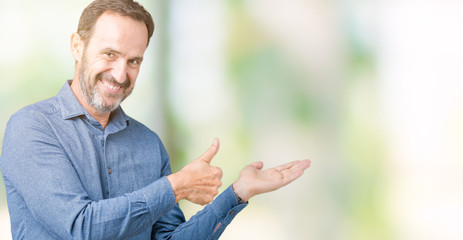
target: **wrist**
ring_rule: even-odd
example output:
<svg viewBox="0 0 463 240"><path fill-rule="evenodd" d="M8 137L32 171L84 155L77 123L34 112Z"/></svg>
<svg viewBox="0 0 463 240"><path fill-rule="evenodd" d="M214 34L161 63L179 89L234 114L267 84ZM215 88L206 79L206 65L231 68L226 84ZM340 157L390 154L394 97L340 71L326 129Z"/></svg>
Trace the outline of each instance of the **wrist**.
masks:
<svg viewBox="0 0 463 240"><path fill-rule="evenodd" d="M236 197L239 204L246 203L249 201L250 197L246 193L239 183L236 182L232 184L232 189Z"/></svg>
<svg viewBox="0 0 463 240"><path fill-rule="evenodd" d="M167 178L171 185L173 192L174 192L175 200L176 203L185 197L182 196L181 183L180 185L181 180L179 180L177 174L171 174L167 176Z"/></svg>

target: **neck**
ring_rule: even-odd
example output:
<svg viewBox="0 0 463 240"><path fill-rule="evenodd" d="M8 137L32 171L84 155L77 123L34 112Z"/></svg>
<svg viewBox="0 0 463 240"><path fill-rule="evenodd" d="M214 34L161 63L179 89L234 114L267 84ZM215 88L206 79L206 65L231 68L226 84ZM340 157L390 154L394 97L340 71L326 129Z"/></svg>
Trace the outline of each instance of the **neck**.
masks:
<svg viewBox="0 0 463 240"><path fill-rule="evenodd" d="M85 108L92 117L100 123L103 129L104 130L107 125L108 125L110 116L110 112L104 113L99 112L84 99L82 91L80 86L79 79L79 78L74 77L74 78L71 84L71 89L81 105Z"/></svg>

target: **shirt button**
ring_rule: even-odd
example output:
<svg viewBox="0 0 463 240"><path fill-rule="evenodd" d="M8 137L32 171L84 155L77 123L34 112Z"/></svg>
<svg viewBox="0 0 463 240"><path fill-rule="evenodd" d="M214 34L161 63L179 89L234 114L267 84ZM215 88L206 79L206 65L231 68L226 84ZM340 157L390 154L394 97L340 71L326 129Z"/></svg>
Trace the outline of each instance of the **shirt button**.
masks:
<svg viewBox="0 0 463 240"><path fill-rule="evenodd" d="M109 168L108 173L111 174L112 172L111 168L110 170Z"/></svg>
<svg viewBox="0 0 463 240"><path fill-rule="evenodd" d="M230 215L234 215L235 213L236 212L232 211L231 210Z"/></svg>

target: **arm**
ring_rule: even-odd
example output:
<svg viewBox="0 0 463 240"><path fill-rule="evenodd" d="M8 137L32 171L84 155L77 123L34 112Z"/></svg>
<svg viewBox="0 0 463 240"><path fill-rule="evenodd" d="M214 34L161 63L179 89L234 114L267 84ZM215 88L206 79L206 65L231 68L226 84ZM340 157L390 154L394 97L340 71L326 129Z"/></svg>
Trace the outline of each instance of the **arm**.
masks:
<svg viewBox="0 0 463 240"><path fill-rule="evenodd" d="M240 176L234 184L228 188L211 203L195 215L186 223L175 225L170 224L176 219L171 220L169 213L162 217L155 225L153 234L156 234L156 239L185 239L194 235L196 239L218 239L224 230L232 220L247 204L238 204L235 193L246 202L252 197L256 195L275 190L288 184L302 175L305 169L310 166L310 160L305 160L301 161L295 161L262 171L263 166L263 162L258 162L248 165L241 171ZM219 144L217 139L206 153L201 157L197 159L175 174L169 175L168 178L173 186L174 192L178 191L181 193L175 193L177 199L185 199L202 204L208 201L209 197L215 196L219 184L214 185L213 182L220 181L221 173L217 175L218 171L209 165L218 150ZM187 190L190 194L181 194ZM172 183L172 179L179 182ZM175 188L173 184L178 184ZM181 182L177 179L183 179Z"/></svg>
<svg viewBox="0 0 463 240"><path fill-rule="evenodd" d="M46 118L39 113L27 112L23 111L13 116L8 125L3 144L3 150L0 163L3 174L12 188L9 192L16 201L8 203L25 207L20 211L30 211L34 219L38 222L50 233L60 239L113 239L126 238L149 227L164 214L175 206L175 199L169 183L165 177L158 180L137 191L119 197L97 201L92 201L80 183L80 179L75 170L72 163L61 146Z"/></svg>
<svg viewBox="0 0 463 240"><path fill-rule="evenodd" d="M176 211L173 210L160 218L153 227L152 239L168 239L173 240L196 239L206 239L210 240L219 238L225 229L240 211L248 205L246 204L238 204L234 193L231 186L223 192L210 204L190 218L187 222L182 223L177 221ZM171 224L176 222L178 224Z"/></svg>
<svg viewBox="0 0 463 240"><path fill-rule="evenodd" d="M217 195L218 189L221 185L222 172L219 168L211 166L210 162L217 152L220 144L217 138L207 151L200 157L193 161L178 172L167 176L168 179L171 184L177 201L185 199L195 203L203 205L212 202L192 217L186 222L180 216L178 207L161 217L153 226L152 239L191 239L192 235L196 239L218 239L226 227L232 220L247 204L238 204L236 197L231 186L216 198L212 201L213 198Z"/></svg>

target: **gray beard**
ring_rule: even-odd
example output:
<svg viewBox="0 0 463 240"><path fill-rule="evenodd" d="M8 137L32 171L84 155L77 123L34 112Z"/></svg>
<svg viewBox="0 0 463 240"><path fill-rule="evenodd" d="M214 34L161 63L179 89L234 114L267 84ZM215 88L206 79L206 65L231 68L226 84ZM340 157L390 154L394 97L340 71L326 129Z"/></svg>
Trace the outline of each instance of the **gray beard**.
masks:
<svg viewBox="0 0 463 240"><path fill-rule="evenodd" d="M91 80L89 79L84 79L85 76L87 76L83 70L80 75L80 83L82 92L85 99L87 103L88 104L93 107L99 112L102 113L106 113L111 112L119 107L124 98L123 96L122 96L113 103L115 104L109 105L105 104L104 99L98 90L97 84L89 91L87 83Z"/></svg>

